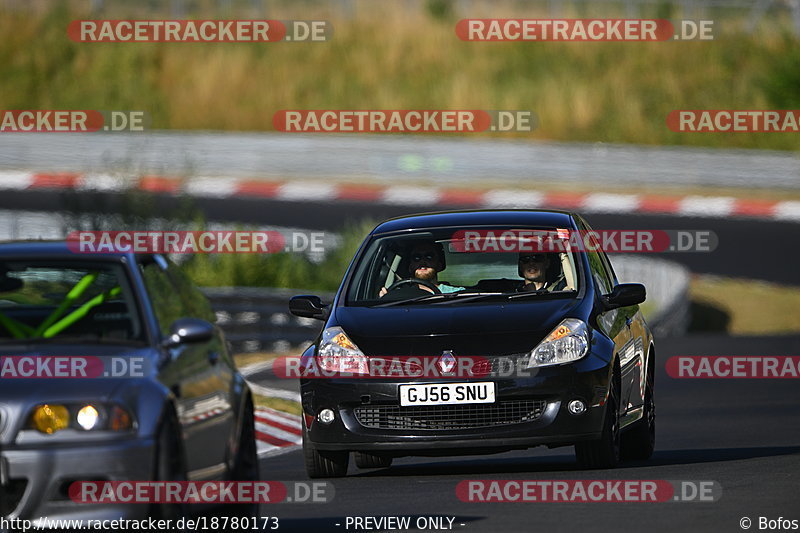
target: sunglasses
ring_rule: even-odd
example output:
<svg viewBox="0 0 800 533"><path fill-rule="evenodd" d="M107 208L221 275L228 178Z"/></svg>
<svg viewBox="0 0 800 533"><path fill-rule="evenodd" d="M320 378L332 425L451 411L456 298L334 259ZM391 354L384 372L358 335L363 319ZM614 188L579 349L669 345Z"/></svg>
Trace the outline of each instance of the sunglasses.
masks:
<svg viewBox="0 0 800 533"><path fill-rule="evenodd" d="M543 262L547 257L543 254L532 254L530 255L524 255L519 257L519 261L524 263L535 262Z"/></svg>
<svg viewBox="0 0 800 533"><path fill-rule="evenodd" d="M414 262L420 262L423 258L428 261L433 261L436 257L436 255L431 252L426 252L428 253L416 253L411 256L411 260Z"/></svg>

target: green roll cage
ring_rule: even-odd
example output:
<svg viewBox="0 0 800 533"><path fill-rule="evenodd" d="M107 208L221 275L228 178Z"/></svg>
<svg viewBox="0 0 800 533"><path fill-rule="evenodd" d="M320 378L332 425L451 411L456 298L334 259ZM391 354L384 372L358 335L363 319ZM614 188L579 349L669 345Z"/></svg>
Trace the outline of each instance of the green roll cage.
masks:
<svg viewBox="0 0 800 533"><path fill-rule="evenodd" d="M121 294L121 287L115 286L99 294L85 302L76 309L65 315L67 309L75 303L97 279L99 272L90 272L81 278L78 282L67 294L63 300L53 312L40 324L35 328L0 313L0 323L15 339L52 338L83 318L94 308Z"/></svg>

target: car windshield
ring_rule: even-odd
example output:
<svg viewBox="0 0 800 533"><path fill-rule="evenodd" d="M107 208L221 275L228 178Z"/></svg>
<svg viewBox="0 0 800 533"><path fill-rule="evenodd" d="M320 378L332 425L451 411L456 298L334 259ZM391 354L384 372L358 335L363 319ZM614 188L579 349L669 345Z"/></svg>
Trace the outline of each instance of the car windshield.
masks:
<svg viewBox="0 0 800 533"><path fill-rule="evenodd" d="M139 314L122 265L109 261L86 262L23 260L0 261L0 343L26 343L91 341L140 342L145 338Z"/></svg>
<svg viewBox="0 0 800 533"><path fill-rule="evenodd" d="M480 228L473 230L462 228L445 228L373 237L361 256L347 290L347 305L387 306L411 304L450 304L496 298L511 300L568 296L579 289L575 254L561 237L567 230L552 228Z"/></svg>

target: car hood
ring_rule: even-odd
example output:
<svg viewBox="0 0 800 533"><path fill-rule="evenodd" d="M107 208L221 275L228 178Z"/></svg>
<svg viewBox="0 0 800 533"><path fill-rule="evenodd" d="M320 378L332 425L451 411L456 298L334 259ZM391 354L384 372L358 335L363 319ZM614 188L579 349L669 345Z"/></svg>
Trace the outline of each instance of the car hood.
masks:
<svg viewBox="0 0 800 533"><path fill-rule="evenodd" d="M569 316L575 316L580 300L559 298L525 302L521 301L484 304L446 305L414 305L383 308L351 307L338 307L328 325L339 325L364 353L371 356L404 356L439 355L445 350L453 350L456 355L501 355L527 352L536 346L560 321Z"/></svg>

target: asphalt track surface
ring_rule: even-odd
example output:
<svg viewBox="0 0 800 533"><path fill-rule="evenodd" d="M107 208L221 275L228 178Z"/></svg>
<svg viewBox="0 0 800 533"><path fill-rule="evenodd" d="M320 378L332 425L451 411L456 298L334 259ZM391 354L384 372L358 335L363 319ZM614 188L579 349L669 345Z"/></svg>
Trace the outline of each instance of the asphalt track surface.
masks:
<svg viewBox="0 0 800 533"><path fill-rule="evenodd" d="M797 267L800 257L800 226L796 223L762 219L679 217L672 215L645 215L593 214L586 218L595 229L662 229L710 230L716 233L720 245L711 253L698 252L686 253L664 253L657 256L681 263L695 273L707 273L794 285L800 284L800 272ZM156 198L153 213L174 213L178 206L187 206L186 202L203 212L206 220L261 224L329 231L338 231L358 220L380 221L388 218L431 210L420 206L381 205L355 202L292 202L264 199L236 198L212 199L208 198L190 199L161 196ZM57 191L7 191L0 195L0 209L105 211L114 213L119 207L119 197L102 193L69 194Z"/></svg>
<svg viewBox="0 0 800 533"><path fill-rule="evenodd" d="M336 491L332 503L287 503L262 505L261 516L278 516L281 531L357 531L346 527L347 516L412 516L412 525L418 516L455 517L453 531L473 532L640 531L656 532L711 531L743 531L738 522L745 516L753 520L751 530L758 531L759 517L800 520L800 415L800 388L796 379L671 379L664 370L666 358L677 355L795 355L800 353L800 336L731 338L723 336L694 336L658 340L657 407L657 450L648 462L625 462L618 469L583 471L576 468L571 447L554 449L538 448L495 455L442 458L398 458L389 470L358 470L351 461L349 477L330 480ZM455 492L457 482L474 479L497 480L560 480L564 479L631 480L712 480L721 484L721 496L716 502L613 503L475 503L459 501ZM261 461L262 479L284 481L307 480L300 450Z"/></svg>

